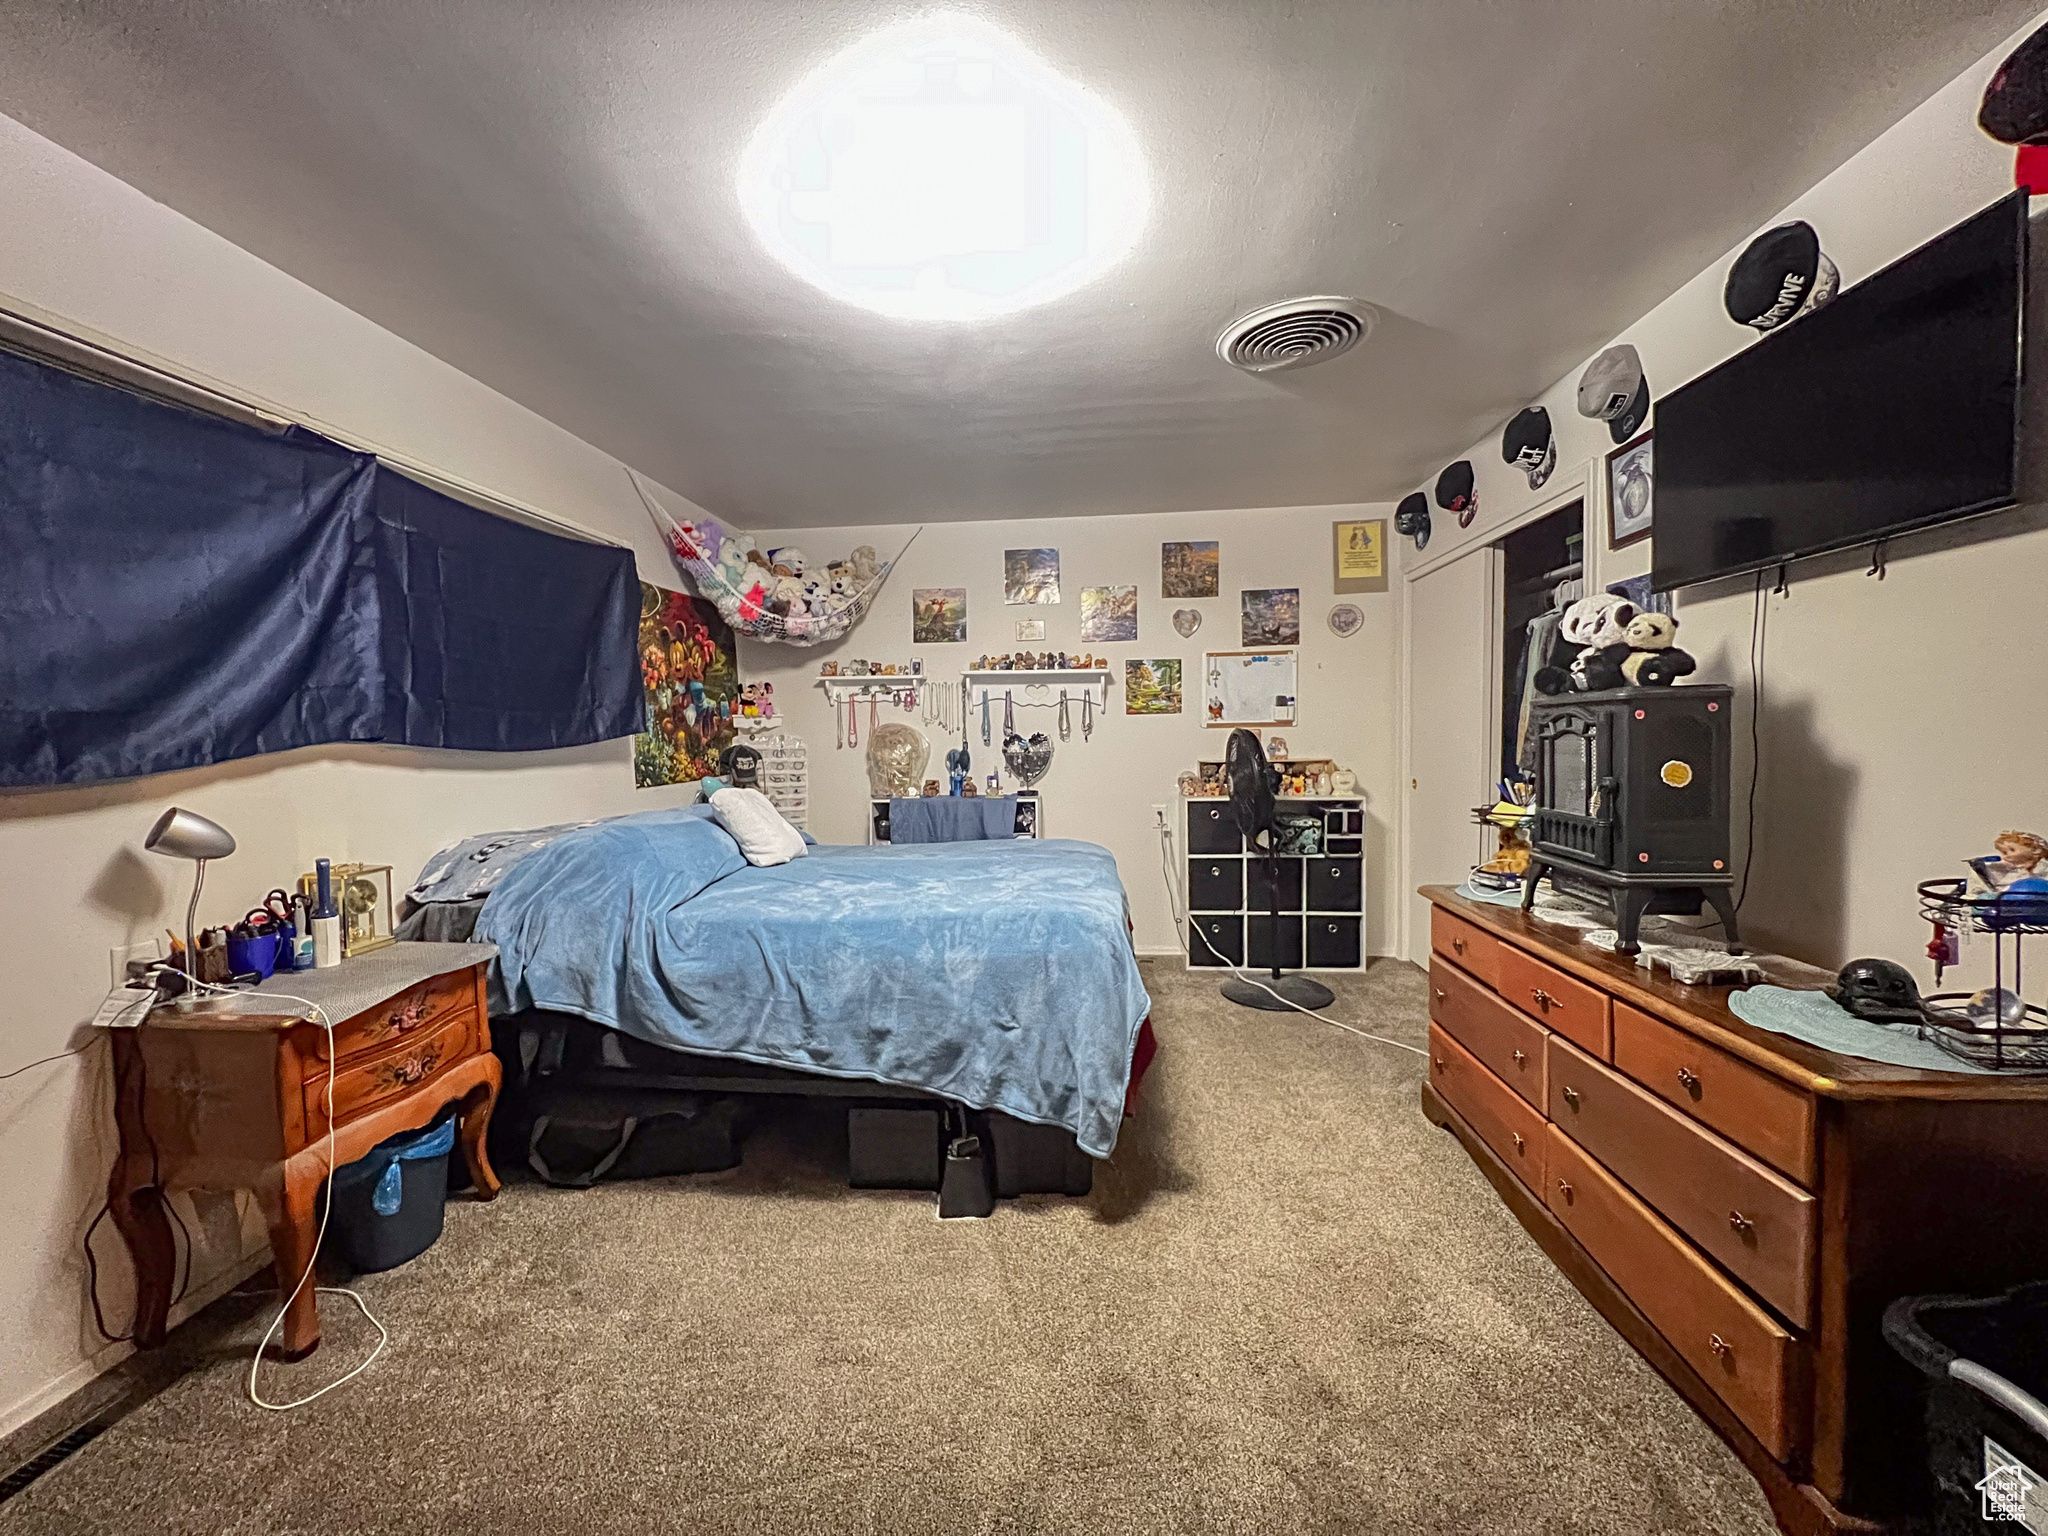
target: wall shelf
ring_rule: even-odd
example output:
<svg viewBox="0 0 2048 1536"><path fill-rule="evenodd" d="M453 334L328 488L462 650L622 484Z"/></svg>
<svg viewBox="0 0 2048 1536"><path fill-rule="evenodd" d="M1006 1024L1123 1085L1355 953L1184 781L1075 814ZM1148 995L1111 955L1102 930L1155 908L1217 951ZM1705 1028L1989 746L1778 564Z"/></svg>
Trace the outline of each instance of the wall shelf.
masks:
<svg viewBox="0 0 2048 1536"><path fill-rule="evenodd" d="M1114 674L1109 668L1087 669L967 670L962 674L975 701L982 692L998 696L1007 691L1013 694L1013 702L1022 705L1043 705L1057 702L1057 694L1050 698L1024 698L1024 691L1035 688L1080 688L1091 693L1099 689L1098 706L1107 709Z"/></svg>
<svg viewBox="0 0 2048 1536"><path fill-rule="evenodd" d="M848 698L883 698L907 693L917 696L932 680L929 676L921 674L899 674L893 675L843 676L821 676L816 681L835 705Z"/></svg>

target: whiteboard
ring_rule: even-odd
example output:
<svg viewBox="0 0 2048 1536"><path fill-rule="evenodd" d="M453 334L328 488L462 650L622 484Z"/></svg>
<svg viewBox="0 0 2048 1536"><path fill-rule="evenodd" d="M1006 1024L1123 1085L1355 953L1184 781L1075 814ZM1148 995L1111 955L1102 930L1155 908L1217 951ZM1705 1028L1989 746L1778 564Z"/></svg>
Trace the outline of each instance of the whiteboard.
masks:
<svg viewBox="0 0 2048 1536"><path fill-rule="evenodd" d="M1288 650L1269 652L1234 652L1206 653L1204 666L1206 723L1210 727L1229 728L1258 725L1294 725L1296 708L1296 652Z"/></svg>

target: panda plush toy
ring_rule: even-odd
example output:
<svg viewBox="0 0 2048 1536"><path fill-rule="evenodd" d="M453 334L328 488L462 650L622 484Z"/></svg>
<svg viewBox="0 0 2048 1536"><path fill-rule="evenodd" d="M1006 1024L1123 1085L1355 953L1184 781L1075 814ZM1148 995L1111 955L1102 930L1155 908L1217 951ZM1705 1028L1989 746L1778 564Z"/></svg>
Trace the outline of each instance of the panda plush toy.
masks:
<svg viewBox="0 0 2048 1536"><path fill-rule="evenodd" d="M1533 681L1538 692L1549 696L1569 691L1588 692L1623 686L1622 663L1631 650L1624 638L1625 627L1640 614L1635 604L1617 595L1602 593L1578 599L1565 609L1550 663L1537 672Z"/></svg>
<svg viewBox="0 0 2048 1536"><path fill-rule="evenodd" d="M1629 651L1620 664L1621 675L1629 684L1639 686L1667 686L1696 670L1696 661L1685 651L1675 646L1676 619L1668 615L1654 612L1640 612L1624 627L1623 637Z"/></svg>

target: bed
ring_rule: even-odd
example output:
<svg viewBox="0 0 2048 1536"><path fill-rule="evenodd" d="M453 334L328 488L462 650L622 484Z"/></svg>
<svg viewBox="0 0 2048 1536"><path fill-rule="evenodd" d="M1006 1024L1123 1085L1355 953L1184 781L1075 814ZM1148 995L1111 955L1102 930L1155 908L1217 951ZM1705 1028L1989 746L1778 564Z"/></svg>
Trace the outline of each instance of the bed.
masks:
<svg viewBox="0 0 2048 1536"><path fill-rule="evenodd" d="M753 868L703 806L478 839L435 856L411 894L410 930L422 937L456 937L463 926L500 949L491 974L493 1015L540 1010L570 1014L670 1050L814 1080L873 1083L1067 1131L1090 1159L1113 1151L1134 1071L1150 1054L1149 1007L1129 937L1126 897L1106 849L1068 840L850 847L815 845L785 866Z"/></svg>

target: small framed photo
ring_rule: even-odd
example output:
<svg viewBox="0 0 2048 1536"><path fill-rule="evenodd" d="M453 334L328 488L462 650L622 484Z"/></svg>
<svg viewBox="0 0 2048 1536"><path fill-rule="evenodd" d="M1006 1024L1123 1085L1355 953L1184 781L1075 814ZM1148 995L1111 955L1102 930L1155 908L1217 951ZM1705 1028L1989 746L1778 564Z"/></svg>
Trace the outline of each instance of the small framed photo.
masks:
<svg viewBox="0 0 2048 1536"><path fill-rule="evenodd" d="M1020 642L1043 642L1046 637L1046 621L1042 619L1016 621L1016 639Z"/></svg>
<svg viewBox="0 0 2048 1536"><path fill-rule="evenodd" d="M1653 432L1646 430L1608 456L1609 549L1618 549L1652 535L1654 504Z"/></svg>

